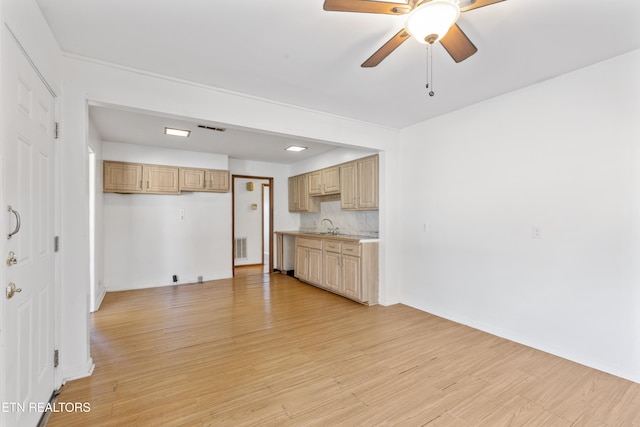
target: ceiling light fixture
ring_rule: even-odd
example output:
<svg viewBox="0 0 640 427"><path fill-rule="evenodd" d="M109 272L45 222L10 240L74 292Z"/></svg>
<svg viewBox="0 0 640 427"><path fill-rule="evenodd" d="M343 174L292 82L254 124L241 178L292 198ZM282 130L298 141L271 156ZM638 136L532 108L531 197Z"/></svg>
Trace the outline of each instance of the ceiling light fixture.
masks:
<svg viewBox="0 0 640 427"><path fill-rule="evenodd" d="M164 133L167 135L177 136L184 137L189 137L191 131L189 130L184 130L172 128L165 127L165 129Z"/></svg>
<svg viewBox="0 0 640 427"><path fill-rule="evenodd" d="M307 147L298 146L294 145L291 145L284 150L288 151L299 152L303 151L307 149Z"/></svg>
<svg viewBox="0 0 640 427"><path fill-rule="evenodd" d="M405 24L406 31L423 44L432 44L444 37L448 31L456 22L460 15L460 9L456 0L432 0L422 4L413 10L409 15Z"/></svg>

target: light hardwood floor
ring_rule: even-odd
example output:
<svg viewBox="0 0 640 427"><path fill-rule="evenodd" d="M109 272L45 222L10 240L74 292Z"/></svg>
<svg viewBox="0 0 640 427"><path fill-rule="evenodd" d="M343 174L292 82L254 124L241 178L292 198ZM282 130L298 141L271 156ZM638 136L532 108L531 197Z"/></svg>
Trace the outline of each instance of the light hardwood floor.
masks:
<svg viewBox="0 0 640 427"><path fill-rule="evenodd" d="M240 426L249 425L272 426L522 426L640 426L640 385L538 351L401 305L366 307L279 274L258 274L199 284L112 293L107 294L100 310L92 316L91 353L97 368L92 376L65 384L58 402L89 402L92 410L87 413L53 413L48 426Z"/></svg>

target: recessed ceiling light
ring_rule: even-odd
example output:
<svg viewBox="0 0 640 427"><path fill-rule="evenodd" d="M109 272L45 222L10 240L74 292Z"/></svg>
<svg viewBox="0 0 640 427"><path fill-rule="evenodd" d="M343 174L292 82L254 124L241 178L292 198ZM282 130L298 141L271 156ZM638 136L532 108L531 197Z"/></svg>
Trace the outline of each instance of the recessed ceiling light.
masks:
<svg viewBox="0 0 640 427"><path fill-rule="evenodd" d="M307 147L298 146L294 145L292 145L288 147L284 150L289 151L298 152L303 151L307 149Z"/></svg>
<svg viewBox="0 0 640 427"><path fill-rule="evenodd" d="M186 137L188 137L189 136L191 131L189 130L184 130L172 128L165 127L165 129L164 133L167 135Z"/></svg>

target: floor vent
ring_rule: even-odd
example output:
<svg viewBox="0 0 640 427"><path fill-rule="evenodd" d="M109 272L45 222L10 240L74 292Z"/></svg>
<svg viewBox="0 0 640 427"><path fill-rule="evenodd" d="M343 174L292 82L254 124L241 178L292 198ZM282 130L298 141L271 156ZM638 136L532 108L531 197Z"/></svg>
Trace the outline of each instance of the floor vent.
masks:
<svg viewBox="0 0 640 427"><path fill-rule="evenodd" d="M236 238L235 241L235 259L246 259L247 257L247 239L246 237L242 237L240 238Z"/></svg>

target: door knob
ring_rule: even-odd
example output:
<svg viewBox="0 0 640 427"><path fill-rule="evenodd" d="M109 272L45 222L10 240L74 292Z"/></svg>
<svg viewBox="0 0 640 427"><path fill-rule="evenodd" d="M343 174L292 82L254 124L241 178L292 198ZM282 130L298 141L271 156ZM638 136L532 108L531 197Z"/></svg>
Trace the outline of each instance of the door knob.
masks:
<svg viewBox="0 0 640 427"><path fill-rule="evenodd" d="M15 294L15 293L19 293L23 291L22 290L21 288L16 288L15 284L12 282L10 282L6 289L6 295L7 299L11 299Z"/></svg>
<svg viewBox="0 0 640 427"><path fill-rule="evenodd" d="M7 262L6 260L7 266L15 265L18 262L13 251L10 251L8 255Z"/></svg>

